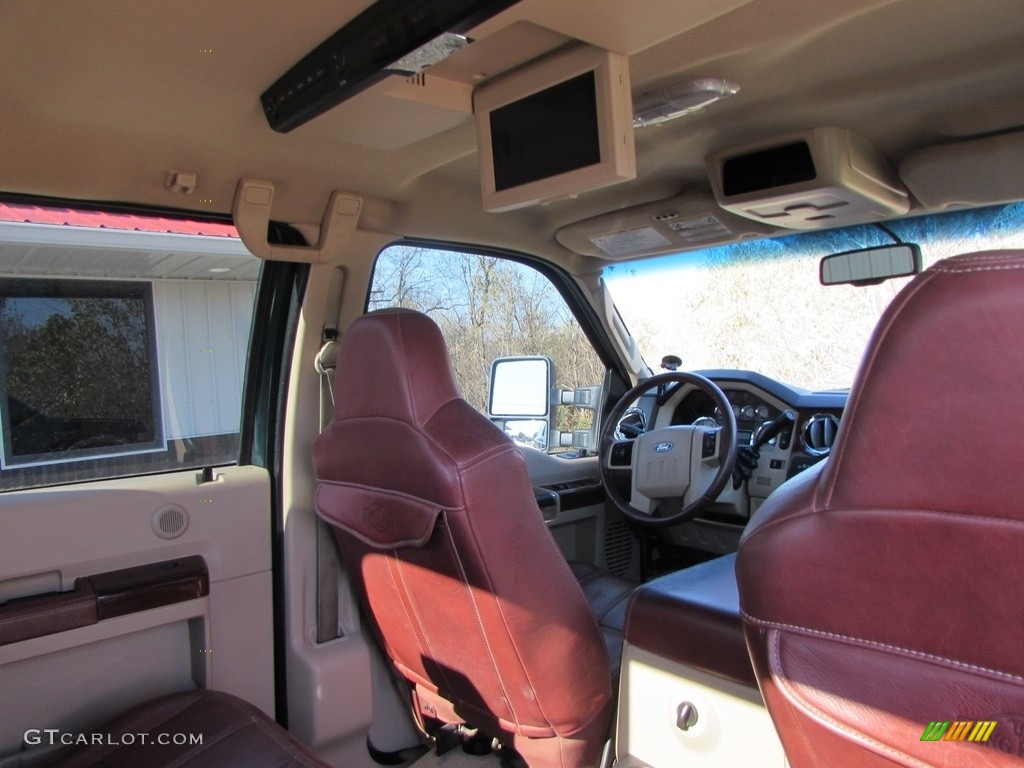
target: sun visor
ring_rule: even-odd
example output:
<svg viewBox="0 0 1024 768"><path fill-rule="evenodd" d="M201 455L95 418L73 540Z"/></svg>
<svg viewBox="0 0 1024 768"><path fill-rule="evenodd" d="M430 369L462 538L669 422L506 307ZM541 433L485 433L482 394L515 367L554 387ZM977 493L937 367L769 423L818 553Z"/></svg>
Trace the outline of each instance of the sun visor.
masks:
<svg viewBox="0 0 1024 768"><path fill-rule="evenodd" d="M556 232L558 242L575 253L606 259L623 260L694 249L735 242L747 238L763 237L776 231L774 227L750 221L722 210L710 193L692 192L670 199L619 210L565 226Z"/></svg>
<svg viewBox="0 0 1024 768"><path fill-rule="evenodd" d="M930 147L911 154L900 164L899 171L901 177L916 199L928 210L940 210L953 207L987 205L1017 201L1024 196L1024 131Z"/></svg>
<svg viewBox="0 0 1024 768"><path fill-rule="evenodd" d="M800 230L815 230L870 222L908 213L909 195L883 155L863 137L846 129L827 126L714 153L706 159L716 200L723 208L741 216L777 227Z"/></svg>

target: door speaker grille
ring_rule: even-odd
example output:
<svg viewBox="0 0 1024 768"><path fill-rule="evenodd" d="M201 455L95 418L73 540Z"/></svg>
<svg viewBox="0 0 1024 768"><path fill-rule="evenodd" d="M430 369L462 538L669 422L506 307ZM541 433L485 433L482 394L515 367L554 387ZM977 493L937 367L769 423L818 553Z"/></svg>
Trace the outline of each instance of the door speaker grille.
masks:
<svg viewBox="0 0 1024 768"><path fill-rule="evenodd" d="M187 511L182 506L171 504L159 508L154 514L152 520L152 529L157 536L163 539L173 539L182 535L188 527L189 519Z"/></svg>

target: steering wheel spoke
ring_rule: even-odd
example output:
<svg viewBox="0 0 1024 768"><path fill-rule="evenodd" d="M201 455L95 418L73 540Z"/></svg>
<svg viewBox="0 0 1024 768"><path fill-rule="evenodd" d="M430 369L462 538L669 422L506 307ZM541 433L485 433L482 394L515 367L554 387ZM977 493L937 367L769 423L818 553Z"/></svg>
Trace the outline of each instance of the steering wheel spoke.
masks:
<svg viewBox="0 0 1024 768"><path fill-rule="evenodd" d="M624 395L612 410L601 433L601 470L607 496L625 516L641 524L658 527L672 525L691 519L711 505L725 487L731 476L736 456L737 432L733 411L723 392L712 382L694 373L671 372L653 377L639 384ZM704 390L713 400L723 415L724 426L671 426L645 432L633 440L616 439L615 428L620 418L642 394L656 387L664 388L671 384L692 384ZM627 501L611 477L628 467L631 471L630 497Z"/></svg>
<svg viewBox="0 0 1024 768"><path fill-rule="evenodd" d="M602 463L605 469L615 472L621 472L632 471L633 461L633 453L636 443L635 439L613 440L607 451L603 452L601 457Z"/></svg>

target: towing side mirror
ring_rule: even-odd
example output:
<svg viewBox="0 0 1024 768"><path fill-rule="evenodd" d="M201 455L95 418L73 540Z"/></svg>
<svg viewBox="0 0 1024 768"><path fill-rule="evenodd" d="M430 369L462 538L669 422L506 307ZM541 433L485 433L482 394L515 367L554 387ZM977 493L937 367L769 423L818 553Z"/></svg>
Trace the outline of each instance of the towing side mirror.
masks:
<svg viewBox="0 0 1024 768"><path fill-rule="evenodd" d="M547 357L507 357L494 360L491 367L488 402L488 414L515 442L544 451L548 450L553 373L553 362Z"/></svg>
<svg viewBox="0 0 1024 768"><path fill-rule="evenodd" d="M545 419L550 415L550 404L552 384L552 361L545 357L507 357L494 360L491 369L488 405L488 415L494 418Z"/></svg>

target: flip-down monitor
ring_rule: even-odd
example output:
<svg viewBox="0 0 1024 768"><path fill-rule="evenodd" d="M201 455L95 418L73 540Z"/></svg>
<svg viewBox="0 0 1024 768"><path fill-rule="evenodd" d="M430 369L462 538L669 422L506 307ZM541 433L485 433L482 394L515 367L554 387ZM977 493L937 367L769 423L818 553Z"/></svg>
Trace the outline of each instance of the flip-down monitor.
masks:
<svg viewBox="0 0 1024 768"><path fill-rule="evenodd" d="M527 66L479 88L474 95L483 203L486 211L504 211L566 197L635 178L636 168L628 62L627 57L590 46L579 45Z"/></svg>

